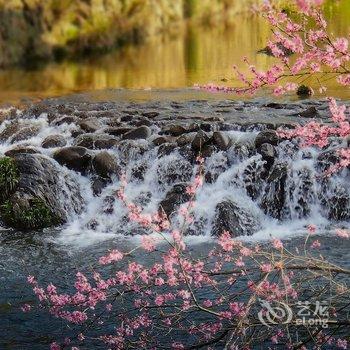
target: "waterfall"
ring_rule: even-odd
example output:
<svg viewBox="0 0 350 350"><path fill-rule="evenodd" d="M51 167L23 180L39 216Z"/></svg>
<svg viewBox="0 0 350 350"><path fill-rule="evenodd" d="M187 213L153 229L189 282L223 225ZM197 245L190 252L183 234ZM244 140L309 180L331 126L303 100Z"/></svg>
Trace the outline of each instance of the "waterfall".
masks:
<svg viewBox="0 0 350 350"><path fill-rule="evenodd" d="M186 229L185 234L208 237L217 235L224 230L228 230L235 236L259 236L259 232L286 234L292 228L302 228L307 224L348 226L350 217L349 169L345 169L330 177L325 177L324 171L335 159L329 149L339 147L341 141L337 140L327 149L301 148L296 140L282 140L266 139L263 144L257 141L271 125L271 120L264 122L240 122L236 119L228 121L216 116L211 122L204 116L179 119L179 125L169 125L169 121L160 114L132 104L124 106L125 110L116 115L117 105L102 104L73 104L70 110L61 110L56 106L47 106L38 112L31 109L16 112L16 116L2 122L0 126L0 152L15 159L44 157L52 162L52 168L46 166L47 172L58 172L58 183L49 185L57 187L55 194L66 212L65 222L61 228L62 237L73 240L87 236L88 240L101 239L118 234L127 236L149 233L128 220L127 210L115 195L120 186L120 174L125 174L127 181L126 194L128 199L142 207L144 213L155 213L162 207L169 215L174 225L182 225L178 209L187 202L186 188L193 180L198 168L195 161L198 134L207 137L201 151L204 157L204 183L196 195L196 204L193 210L194 220ZM57 151L72 146L85 150L86 167L80 171L60 161ZM112 162L118 164L118 170L104 177L98 171L97 155L103 153ZM128 138L123 135L131 131L147 133L145 136ZM214 130L220 133L221 143L212 139ZM243 112L256 111L256 105L252 104ZM47 141L57 140L57 145L47 146ZM242 108L240 103L235 111L240 113ZM292 108L301 108L297 104ZM196 108L201 108L197 101ZM225 103L234 106L232 102Z"/></svg>

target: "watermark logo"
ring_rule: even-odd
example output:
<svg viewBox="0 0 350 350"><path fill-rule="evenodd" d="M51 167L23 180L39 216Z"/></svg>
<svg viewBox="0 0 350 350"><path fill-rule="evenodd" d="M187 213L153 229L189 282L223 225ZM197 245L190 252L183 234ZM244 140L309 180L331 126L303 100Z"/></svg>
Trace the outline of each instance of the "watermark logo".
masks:
<svg viewBox="0 0 350 350"><path fill-rule="evenodd" d="M316 301L313 305L307 301L300 301L296 304L297 312L293 312L292 308L284 302L276 302L272 305L269 301L264 300L260 300L260 304L262 308L258 313L258 317L261 323L267 327L271 327L275 325L280 325L292 323L296 325L311 326L320 326L324 328L328 328L329 318L329 305L325 302Z"/></svg>
<svg viewBox="0 0 350 350"><path fill-rule="evenodd" d="M286 304L282 302L278 302L277 305L273 306L266 300L260 300L260 305L261 303L262 309L258 314L259 319L262 324L268 327L279 324L288 324L292 322L293 316L293 312L291 308Z"/></svg>

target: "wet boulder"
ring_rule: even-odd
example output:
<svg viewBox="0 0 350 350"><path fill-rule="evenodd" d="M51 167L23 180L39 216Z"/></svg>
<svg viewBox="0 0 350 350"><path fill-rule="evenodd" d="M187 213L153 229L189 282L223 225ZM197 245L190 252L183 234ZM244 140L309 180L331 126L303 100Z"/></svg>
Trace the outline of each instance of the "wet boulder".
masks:
<svg viewBox="0 0 350 350"><path fill-rule="evenodd" d="M172 124L162 130L162 133L165 133L170 135L173 136L177 137L182 135L183 134L188 132L188 129L184 126L180 124Z"/></svg>
<svg viewBox="0 0 350 350"><path fill-rule="evenodd" d="M97 149L111 149L117 146L118 142L119 142L117 138L113 136L105 134L98 134L94 142L94 148Z"/></svg>
<svg viewBox="0 0 350 350"><path fill-rule="evenodd" d="M187 183L180 183L175 185L174 185L171 190L168 191L164 199L161 201L159 206L160 210L164 211L165 213L168 217L181 205L189 201L191 197L190 195L186 193L186 188L190 185Z"/></svg>
<svg viewBox="0 0 350 350"><path fill-rule="evenodd" d="M121 170L115 158L110 154L106 151L104 151L99 153L93 158L92 163L92 167L95 172L101 177L107 179L105 178L110 178L111 176L120 174Z"/></svg>
<svg viewBox="0 0 350 350"><path fill-rule="evenodd" d="M110 149L117 146L118 142L119 142L117 137L108 134L102 133L100 134L86 134L78 135L75 140L74 143L75 146L84 147L92 150L95 149Z"/></svg>
<svg viewBox="0 0 350 350"><path fill-rule="evenodd" d="M219 131L217 131L213 133L213 143L221 150L225 151L230 147L230 143L231 141L229 137L226 133Z"/></svg>
<svg viewBox="0 0 350 350"><path fill-rule="evenodd" d="M92 179L92 185L91 185L93 192L94 196L99 196L102 192L105 187L110 183L110 180L98 176Z"/></svg>
<svg viewBox="0 0 350 350"><path fill-rule="evenodd" d="M20 130L21 126L18 122L10 122L12 123L8 124L0 134L0 141L4 142L5 141L6 141Z"/></svg>
<svg viewBox="0 0 350 350"><path fill-rule="evenodd" d="M96 118L90 118L86 119L81 121L80 120L78 124L82 130L88 133L93 133L99 130L101 127L102 126L100 121Z"/></svg>
<svg viewBox="0 0 350 350"><path fill-rule="evenodd" d="M81 173L85 173L90 165L91 156L87 149L83 147L73 146L69 147L65 147L58 150L53 154L53 158L60 164L67 167L67 168Z"/></svg>
<svg viewBox="0 0 350 350"><path fill-rule="evenodd" d="M5 156L13 158L11 157L13 157L18 154L23 153L28 154L32 154L41 153L37 148L24 146L22 145L23 146L18 146L14 147L9 150L5 152Z"/></svg>
<svg viewBox="0 0 350 350"><path fill-rule="evenodd" d="M193 150L196 151L201 151L204 146L204 145L208 143L210 139L210 135L202 130L199 130L193 140L191 144Z"/></svg>
<svg viewBox="0 0 350 350"><path fill-rule="evenodd" d="M163 136L159 136L152 140L152 142L155 146L159 146L163 144L167 143L171 141L171 138Z"/></svg>
<svg viewBox="0 0 350 350"><path fill-rule="evenodd" d="M279 138L275 130L266 130L261 132L256 136L255 141L255 147L258 148L265 143L268 144L276 146L279 142Z"/></svg>
<svg viewBox="0 0 350 350"><path fill-rule="evenodd" d="M209 144L205 144L207 145L204 145L201 152L201 156L204 158L208 158L210 157L218 151L218 150L215 145Z"/></svg>
<svg viewBox="0 0 350 350"><path fill-rule="evenodd" d="M83 147L87 148L88 149L94 149L94 146L95 134L79 134L74 141L74 146Z"/></svg>
<svg viewBox="0 0 350 350"><path fill-rule="evenodd" d="M121 136L128 132L132 130L132 128L128 127L109 127L105 129L104 128L104 132L110 135L117 136Z"/></svg>
<svg viewBox="0 0 350 350"><path fill-rule="evenodd" d="M268 177L267 176L266 185L262 199L261 206L264 212L272 217L280 220L283 219L284 209L286 198L286 183L288 175L288 168L287 164L283 163L276 163L272 168Z"/></svg>
<svg viewBox="0 0 350 350"><path fill-rule="evenodd" d="M51 124L58 126L65 124L77 124L78 120L77 117L73 116L61 116L61 117L54 119Z"/></svg>
<svg viewBox="0 0 350 350"><path fill-rule="evenodd" d="M24 127L22 128L18 131L10 138L10 142L13 143L21 141L26 140L35 136L40 132L41 127L37 125L32 125L30 126Z"/></svg>
<svg viewBox="0 0 350 350"><path fill-rule="evenodd" d="M192 143L196 135L196 133L186 133L188 134L184 134L178 137L176 140L177 145L181 147Z"/></svg>
<svg viewBox="0 0 350 350"><path fill-rule="evenodd" d="M143 125L139 127L123 134L122 138L125 140L129 140L127 139L133 140L142 139L146 139L152 135L152 131L151 130L148 126Z"/></svg>
<svg viewBox="0 0 350 350"><path fill-rule="evenodd" d="M37 229L52 226L66 222L71 215L75 213L80 213L84 205L83 200L80 194L80 188L74 177L64 172L60 166L51 159L41 154L18 154L13 159L13 164L15 165L18 176L16 185L3 201L1 208L1 215L3 222L9 226L24 230L33 229Z"/></svg>
<svg viewBox="0 0 350 350"><path fill-rule="evenodd" d="M231 200L227 199L217 204L215 211L215 215L212 226L212 234L215 236L220 236L224 231L228 231L232 237L251 235L258 231L261 227L258 217L247 209L240 206L236 203Z"/></svg>
<svg viewBox="0 0 350 350"><path fill-rule="evenodd" d="M276 150L274 146L268 143L264 143L259 147L257 151L261 155L263 160L266 162L266 167L268 171L272 166L274 162L277 155L277 154Z"/></svg>
<svg viewBox="0 0 350 350"><path fill-rule="evenodd" d="M42 143L42 147L45 148L49 148L64 147L67 143L66 139L61 135L51 135L47 137L46 137Z"/></svg>

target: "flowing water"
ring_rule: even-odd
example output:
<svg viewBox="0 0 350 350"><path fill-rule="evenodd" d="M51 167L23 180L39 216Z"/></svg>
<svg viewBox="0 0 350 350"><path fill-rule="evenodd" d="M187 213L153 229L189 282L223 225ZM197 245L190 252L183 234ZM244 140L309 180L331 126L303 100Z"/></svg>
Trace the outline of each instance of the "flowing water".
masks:
<svg viewBox="0 0 350 350"><path fill-rule="evenodd" d="M317 225L322 245L322 254L345 267L349 262L349 241L344 240L340 246L334 232L335 227L350 228L349 222L350 208L349 173L347 169L327 180L321 174L332 161L325 153L313 148L305 149L290 141L283 141L277 146L272 166L256 150L254 144L260 131L307 120L296 115L314 105L319 113L318 118L322 119L327 117L327 107L325 101L310 101L279 104L269 104L264 100L245 102L226 100L193 100L174 102L175 98L168 99L168 94L161 100L158 92L158 102L154 96L147 102L129 102L124 100L111 102L92 102L92 96L83 95L48 102L47 113L30 108L24 112L17 112L16 121L24 126L37 125L37 134L19 142L12 136L0 145L2 155L11 148L22 146L35 148L47 159L55 165L62 183L60 202L64 204L68 220L62 227L36 232L19 232L3 228L0 236L1 244L0 276L2 288L0 296L1 329L5 330L0 338L0 347L6 349L45 349L52 337L62 334L68 334L62 322L49 320L43 313L20 314L19 308L22 303L33 301L33 297L25 282L25 277L29 274L35 275L43 283L54 282L63 289L70 290L69 284L78 268L86 271L107 250L115 246L121 249L127 249L139 242L140 228L127 220L125 207L114 195L120 184L119 178L115 177L97 194L93 192L94 174L83 175L58 164L52 158L56 148L41 148L42 142L49 135L62 134L70 145L76 145L76 122L54 123L67 114L67 109L50 118L53 110L59 111L63 105L74 114L101 115L102 130L110 121L110 110L122 117L134 113L134 122L140 119L145 123L144 115L152 115L152 135L148 140L120 141L118 147L106 150L121 163L128 179L127 197L142 206L145 213L154 213L175 184L192 180L196 170L190 150L191 146L177 147L152 146L152 141L166 130L170 123L176 122L191 125L210 119L210 127L222 131L231 141L231 146L225 151L215 150L207 156L205 163L206 181L197 193L197 204L194 211L195 219L187 231L188 239L199 254L203 253L211 243L217 226L220 230L228 225L232 232L249 242L266 242L272 237L280 237L293 247L305 236L305 226L312 223ZM64 185L69 175L77 185L82 212L75 214L74 205L77 195L67 196L68 188ZM219 206L233 206L234 223L224 215L218 221L217 214ZM333 139L329 150L345 145L339 139ZM182 223L175 213L172 217L174 225ZM10 122L5 120L0 127L0 132L4 131ZM91 154L97 154L102 150L91 147Z"/></svg>

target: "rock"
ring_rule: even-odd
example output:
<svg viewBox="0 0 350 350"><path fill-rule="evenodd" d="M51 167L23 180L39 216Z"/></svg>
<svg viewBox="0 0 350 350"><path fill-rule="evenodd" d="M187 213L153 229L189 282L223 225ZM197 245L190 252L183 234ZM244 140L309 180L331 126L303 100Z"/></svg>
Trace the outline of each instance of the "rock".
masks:
<svg viewBox="0 0 350 350"><path fill-rule="evenodd" d="M275 130L266 130L264 131L260 132L255 139L255 147L258 148L263 144L267 143L275 146L279 143L279 138Z"/></svg>
<svg viewBox="0 0 350 350"><path fill-rule="evenodd" d="M152 142L155 146L159 146L166 143L170 141L170 139L166 137L162 136L155 138Z"/></svg>
<svg viewBox="0 0 350 350"><path fill-rule="evenodd" d="M267 180L266 188L261 201L261 206L265 213L279 220L283 218L283 214L284 210L286 195L286 182L288 174L288 168L287 164L283 163L276 163L272 168Z"/></svg>
<svg viewBox="0 0 350 350"><path fill-rule="evenodd" d="M4 222L9 226L24 230L44 228L66 222L68 217L74 213L79 213L83 210L84 203L80 193L80 188L74 177L63 173L60 167L52 159L40 154L17 154L14 158L14 162L17 168L19 175L19 180L13 193L8 196L1 207L1 215Z"/></svg>
<svg viewBox="0 0 350 350"><path fill-rule="evenodd" d="M217 148L213 145L207 144L205 145L204 145L201 152L201 156L204 158L208 158L212 156L213 154L217 152Z"/></svg>
<svg viewBox="0 0 350 350"><path fill-rule="evenodd" d="M101 177L107 179L105 178L110 178L110 176L120 174L121 170L114 157L106 151L104 151L99 153L93 158L92 163L93 170Z"/></svg>
<svg viewBox="0 0 350 350"><path fill-rule="evenodd" d="M210 138L208 134L205 132L201 130L199 130L193 140L191 144L193 150L196 151L200 151L207 142L209 142Z"/></svg>
<svg viewBox="0 0 350 350"><path fill-rule="evenodd" d="M298 116L305 118L314 118L319 116L319 114L315 106L312 106L307 109L299 113L298 112Z"/></svg>
<svg viewBox="0 0 350 350"><path fill-rule="evenodd" d="M266 169L269 170L273 164L277 155L277 153L275 147L272 145L267 143L263 143L258 149L258 153L261 154L263 160L266 161L267 165Z"/></svg>
<svg viewBox="0 0 350 350"><path fill-rule="evenodd" d="M163 132L172 136L177 137L183 134L188 132L187 128L179 124L173 124L163 130Z"/></svg>
<svg viewBox="0 0 350 350"><path fill-rule="evenodd" d="M128 140L128 139L132 140L141 139L146 139L151 136L152 132L150 128L144 125L125 133L122 137L123 140Z"/></svg>
<svg viewBox="0 0 350 350"><path fill-rule="evenodd" d="M35 136L40 132L40 126L37 126L33 125L31 126L25 127L16 132L12 137L11 136L10 142L13 143L25 140Z"/></svg>
<svg viewBox="0 0 350 350"><path fill-rule="evenodd" d="M84 147L90 149L110 149L117 146L119 142L117 138L114 136L107 134L102 133L102 134L98 133L100 134L83 134L78 136L74 142L74 145L77 146Z"/></svg>
<svg viewBox="0 0 350 350"><path fill-rule="evenodd" d="M217 205L215 209L215 217L213 222L212 231L213 236L220 236L224 231L228 231L232 237L236 237L246 235L251 235L259 230L261 227L260 223L257 217L255 216L246 209L239 206L231 200L225 200Z"/></svg>
<svg viewBox="0 0 350 350"><path fill-rule="evenodd" d="M5 156L13 158L16 154L24 153L25 154L32 154L41 153L38 149L31 147L21 146L17 146L5 152Z"/></svg>
<svg viewBox="0 0 350 350"><path fill-rule="evenodd" d="M186 133L188 134L184 134L178 137L176 140L177 145L181 147L192 143L196 135L196 133Z"/></svg>
<svg viewBox="0 0 350 350"><path fill-rule="evenodd" d="M120 120L122 122L127 122L125 123L131 122L134 118L134 116L132 115L125 115L121 117Z"/></svg>
<svg viewBox="0 0 350 350"><path fill-rule="evenodd" d="M99 176L95 178L94 177L92 184L92 188L94 196L99 196L102 192L103 189L108 185L110 181L107 179Z"/></svg>
<svg viewBox="0 0 350 350"><path fill-rule="evenodd" d="M121 121L119 117L112 117L114 118L109 118L109 119L106 124L111 127L120 127L122 125Z"/></svg>
<svg viewBox="0 0 350 350"><path fill-rule="evenodd" d="M151 127L153 124L154 123L146 118L142 118L139 120L135 121L134 125L138 127L144 126Z"/></svg>
<svg viewBox="0 0 350 350"><path fill-rule="evenodd" d="M93 150L94 148L95 134L80 134L82 135L78 135L74 141L74 146L82 147Z"/></svg>
<svg viewBox="0 0 350 350"><path fill-rule="evenodd" d="M199 127L202 130L206 132L211 132L214 128L215 130L214 125L213 123L206 123L204 122L200 124Z"/></svg>
<svg viewBox="0 0 350 350"><path fill-rule="evenodd" d="M165 197L165 199L160 202L160 210L163 210L168 217L181 205L189 201L191 197L190 195L186 193L186 188L190 185L186 183L180 183L175 185L174 185L172 189L168 191Z"/></svg>
<svg viewBox="0 0 350 350"><path fill-rule="evenodd" d="M227 134L224 133L219 131L217 131L213 133L213 143L221 150L226 151L230 146L230 139Z"/></svg>
<svg viewBox="0 0 350 350"><path fill-rule="evenodd" d="M78 124L82 130L83 130L88 133L93 133L97 131L101 128L101 124L99 120L96 118L89 118L79 122Z"/></svg>
<svg viewBox="0 0 350 350"><path fill-rule="evenodd" d="M152 119L158 116L159 116L160 113L156 111L145 111L147 112L142 112L142 115L148 118L151 118Z"/></svg>
<svg viewBox="0 0 350 350"><path fill-rule="evenodd" d="M90 164L91 156L86 148L77 146L73 146L69 147L65 147L58 150L53 154L53 158L60 164L70 169L78 172L85 173L88 168Z"/></svg>
<svg viewBox="0 0 350 350"><path fill-rule="evenodd" d="M126 133L132 130L132 128L128 127L109 127L104 130L105 133L115 136L121 136Z"/></svg>
<svg viewBox="0 0 350 350"><path fill-rule="evenodd" d="M61 135L51 135L47 137L46 137L41 146L44 148L51 148L60 147L64 147L67 143L66 139Z"/></svg>
<svg viewBox="0 0 350 350"><path fill-rule="evenodd" d="M12 122L6 126L4 130L0 133L0 141L4 142L5 141L6 141L17 132L20 130L21 126L18 122Z"/></svg>
<svg viewBox="0 0 350 350"><path fill-rule="evenodd" d="M114 137L109 135L100 134L95 140L94 143L94 148L97 149L111 149L117 146L119 141Z"/></svg>
<svg viewBox="0 0 350 350"><path fill-rule="evenodd" d="M273 102L269 103L268 103L263 106L265 107L275 109L285 109L286 107L286 105L284 104Z"/></svg>
<svg viewBox="0 0 350 350"><path fill-rule="evenodd" d="M63 124L76 124L78 120L75 116L65 116L58 118L52 121L52 124L58 126L62 125Z"/></svg>
<svg viewBox="0 0 350 350"><path fill-rule="evenodd" d="M309 87L305 85L300 85L297 90L297 95L301 97L309 97L313 95L313 90Z"/></svg>

